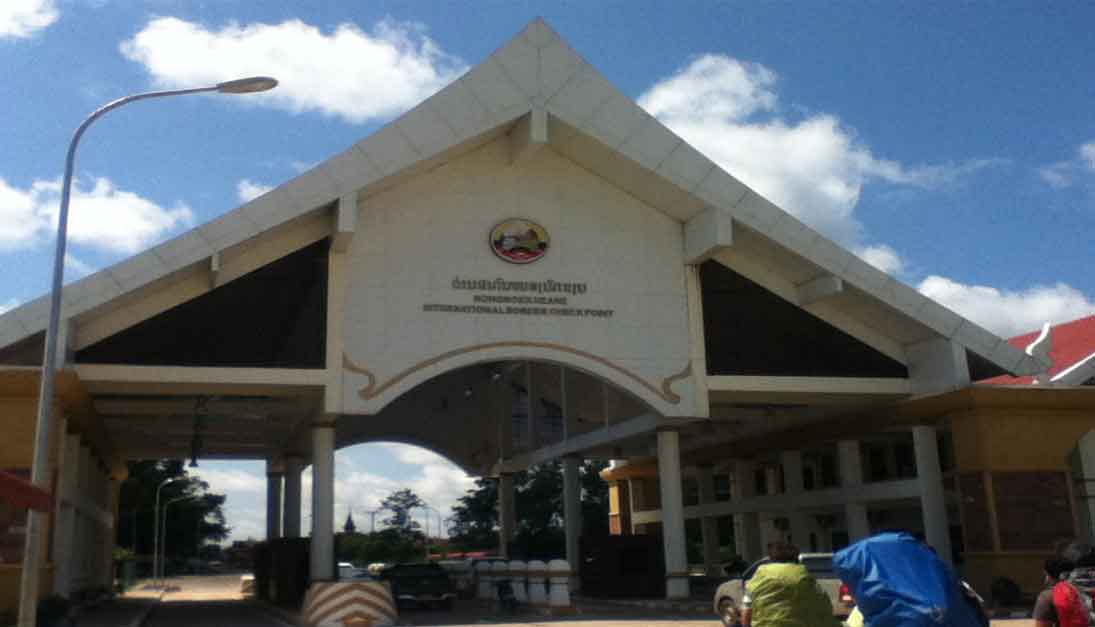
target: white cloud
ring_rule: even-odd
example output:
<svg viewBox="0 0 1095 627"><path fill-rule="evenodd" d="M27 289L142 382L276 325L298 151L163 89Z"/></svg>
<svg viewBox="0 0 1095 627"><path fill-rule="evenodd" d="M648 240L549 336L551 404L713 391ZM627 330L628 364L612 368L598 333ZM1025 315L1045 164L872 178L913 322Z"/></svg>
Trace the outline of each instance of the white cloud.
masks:
<svg viewBox="0 0 1095 627"><path fill-rule="evenodd" d="M0 303L0 315L1 315L19 306L22 303L18 299L12 298Z"/></svg>
<svg viewBox="0 0 1095 627"><path fill-rule="evenodd" d="M860 248L856 250L856 254L868 263L882 271L894 275L901 273L904 267L904 262L895 249L885 244L879 244Z"/></svg>
<svg viewBox="0 0 1095 627"><path fill-rule="evenodd" d="M1064 283L1052 285L1038 285L1019 291L1000 290L989 286L963 284L944 277L932 275L920 282L918 286L919 291L1003 337L1010 337L1036 330L1045 322L1059 323L1094 314L1095 303L1080 291Z"/></svg>
<svg viewBox="0 0 1095 627"><path fill-rule="evenodd" d="M79 278L91 274L98 269L90 264L85 262L69 252L65 253L65 263L66 275L70 278Z"/></svg>
<svg viewBox="0 0 1095 627"><path fill-rule="evenodd" d="M1080 145L1077 150L1077 155L1074 159L1057 162L1039 168L1038 172L1041 178L1050 186L1057 189L1064 189L1074 184L1078 175L1090 175L1095 172L1095 139Z"/></svg>
<svg viewBox="0 0 1095 627"><path fill-rule="evenodd" d="M48 223L40 212L35 198L30 190L22 190L8 184L4 179L0 177L0 250L28 246L45 227Z"/></svg>
<svg viewBox="0 0 1095 627"><path fill-rule="evenodd" d="M1002 163L996 159L979 159L961 163L910 167L878 157L833 115L819 113L794 121L781 118L775 86L779 77L770 69L724 56L707 54L698 58L669 78L660 81L640 96L639 104L731 174L810 225L843 244L854 247L863 247L864 229L854 214L863 186L871 180L928 188L943 186L973 172Z"/></svg>
<svg viewBox="0 0 1095 627"><path fill-rule="evenodd" d="M49 26L58 19L59 13L54 0L3 0L0 4L0 39L7 38L26 38Z"/></svg>
<svg viewBox="0 0 1095 627"><path fill-rule="evenodd" d="M266 484L265 477L260 474L237 469L218 469L206 463L199 467L189 469L188 473L195 476L208 483L210 491L216 493L236 493L245 492L265 494Z"/></svg>
<svg viewBox="0 0 1095 627"><path fill-rule="evenodd" d="M120 44L124 56L143 65L158 85L175 87L208 84L251 75L270 75L279 79L281 85L269 93L252 96L247 100L293 112L316 111L357 123L392 116L408 109L455 78L466 69L461 61L443 52L418 24L383 19L369 33L350 23L339 24L330 33L296 19L276 24L228 24L217 30L170 16L153 19L134 37Z"/></svg>
<svg viewBox="0 0 1095 627"><path fill-rule="evenodd" d="M158 241L171 232L192 223L193 216L189 208L182 205L167 209L135 193L119 189L108 178L95 178L90 189L86 189L80 181L73 181L68 230L70 242L110 252L135 253ZM26 190L15 187L0 178L0 250L33 246L49 235L55 227L60 201L61 180L35 180Z"/></svg>
<svg viewBox="0 0 1095 627"><path fill-rule="evenodd" d="M1080 159L1083 166L1089 170L1095 172L1095 140L1084 144L1079 148Z"/></svg>
<svg viewBox="0 0 1095 627"><path fill-rule="evenodd" d="M1056 189L1061 189L1069 187L1073 182L1073 178L1072 174L1074 167L1072 163L1065 161L1044 166L1039 169L1039 175L1047 184Z"/></svg>
<svg viewBox="0 0 1095 627"><path fill-rule="evenodd" d="M272 190L273 186L257 183L248 179L241 179L237 185L237 196L240 202L246 203Z"/></svg>
<svg viewBox="0 0 1095 627"><path fill-rule="evenodd" d="M451 515L452 507L468 488L473 487L474 479L443 457L425 449L410 445L386 442L358 445L336 452L335 493L335 527L341 528L349 512L353 512L355 523L359 530L368 530L370 522L368 511L377 509L382 500L396 490L407 488L413 491L432 507L440 510L443 519ZM369 455L378 449L386 449L392 453L399 467L391 469L405 478L395 479L359 469L354 460ZM302 485L303 517L311 516L311 472L304 471ZM382 520L390 515L386 511L376 514L377 529L382 526ZM422 510L413 516L424 526L426 513ZM431 534L437 523L437 514L432 512L430 520Z"/></svg>

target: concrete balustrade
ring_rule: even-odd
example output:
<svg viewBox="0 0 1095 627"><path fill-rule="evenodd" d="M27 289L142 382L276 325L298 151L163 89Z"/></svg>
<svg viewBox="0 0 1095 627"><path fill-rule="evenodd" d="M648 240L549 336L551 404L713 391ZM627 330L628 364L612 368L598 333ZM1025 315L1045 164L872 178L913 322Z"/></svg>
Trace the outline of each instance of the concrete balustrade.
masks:
<svg viewBox="0 0 1095 627"><path fill-rule="evenodd" d="M550 561L547 565L548 575L550 579L550 584L549 605L554 608L571 606L570 589L570 581L572 574L572 570L568 561L558 559Z"/></svg>
<svg viewBox="0 0 1095 627"><path fill-rule="evenodd" d="M547 565L543 562L538 560L528 561L527 570L528 592L529 604L533 606L548 606L548 595L547 584L548 578Z"/></svg>
<svg viewBox="0 0 1095 627"><path fill-rule="evenodd" d="M476 565L476 576L478 584L477 589L477 598L486 601L494 598L494 591L492 585L490 571L492 565L488 562L478 562Z"/></svg>
<svg viewBox="0 0 1095 627"><path fill-rule="evenodd" d="M514 560L509 562L509 577L514 592L514 596L518 603L527 604L529 601L527 586L527 566L526 562L519 560Z"/></svg>

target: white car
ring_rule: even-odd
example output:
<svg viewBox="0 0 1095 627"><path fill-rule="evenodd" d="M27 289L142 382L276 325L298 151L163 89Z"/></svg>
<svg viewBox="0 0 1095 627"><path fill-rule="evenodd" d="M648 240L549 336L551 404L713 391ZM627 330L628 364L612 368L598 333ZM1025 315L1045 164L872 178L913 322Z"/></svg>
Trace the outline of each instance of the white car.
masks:
<svg viewBox="0 0 1095 627"><path fill-rule="evenodd" d="M832 571L832 553L804 553L799 555L799 562L804 565L830 599L834 615L843 618L848 616L854 606L854 602L847 588ZM759 567L771 561L766 557L754 563L738 577L725 582L717 588L714 598L714 609L725 627L737 627L740 623L742 605L746 584Z"/></svg>

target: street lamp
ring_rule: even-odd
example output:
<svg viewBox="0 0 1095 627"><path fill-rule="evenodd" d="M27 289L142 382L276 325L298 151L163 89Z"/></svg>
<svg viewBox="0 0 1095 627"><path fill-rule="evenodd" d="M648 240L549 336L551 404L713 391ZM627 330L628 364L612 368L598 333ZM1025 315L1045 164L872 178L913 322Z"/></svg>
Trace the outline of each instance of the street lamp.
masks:
<svg viewBox="0 0 1095 627"><path fill-rule="evenodd" d="M159 523L160 508L159 506L161 489L168 484L183 480L183 477L169 477L161 482L157 487L155 495L154 508L154 541L153 570L152 577L154 582L158 581L159 565L160 521Z"/></svg>
<svg viewBox="0 0 1095 627"><path fill-rule="evenodd" d="M109 103L95 111L78 126L70 142L66 158L58 220L56 244L50 296L50 311L45 337L45 348L38 401L35 444L31 478L33 484L44 489L48 487L48 460L54 379L56 367L56 350L60 313L69 203L76 149L82 136L91 123L109 111L138 100L211 92L231 94L244 94L269 90L277 86L277 81L269 77L249 77L205 87L141 93L127 96ZM34 627L36 620L39 572L41 557L42 514L32 509L28 512L20 587L19 627Z"/></svg>
<svg viewBox="0 0 1095 627"><path fill-rule="evenodd" d="M183 495L170 500L164 505L163 512L162 528L160 532L162 539L159 545L160 555L160 588L166 588L166 539L167 517L168 507L172 504L180 501L197 499L200 495Z"/></svg>

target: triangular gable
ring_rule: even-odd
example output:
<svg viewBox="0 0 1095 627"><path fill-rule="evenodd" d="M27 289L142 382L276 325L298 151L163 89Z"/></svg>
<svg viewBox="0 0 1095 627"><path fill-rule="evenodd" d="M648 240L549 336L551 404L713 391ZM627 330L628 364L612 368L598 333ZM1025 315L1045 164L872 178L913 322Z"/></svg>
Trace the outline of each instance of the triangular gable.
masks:
<svg viewBox="0 0 1095 627"><path fill-rule="evenodd" d="M490 57L424 102L347 150L294 179L219 218L126 261L78 281L65 289L65 317L75 316L274 227L337 200L386 188L496 137L531 110L546 111L553 120L551 143L558 151L682 222L712 207L782 247L785 254L800 257L868 295L876 307L882 305L979 354L1011 373L1028 374L1044 371L1046 365L870 265L808 227L718 167L613 86L539 18ZM49 301L43 296L0 317L0 346L5 346L45 329Z"/></svg>

